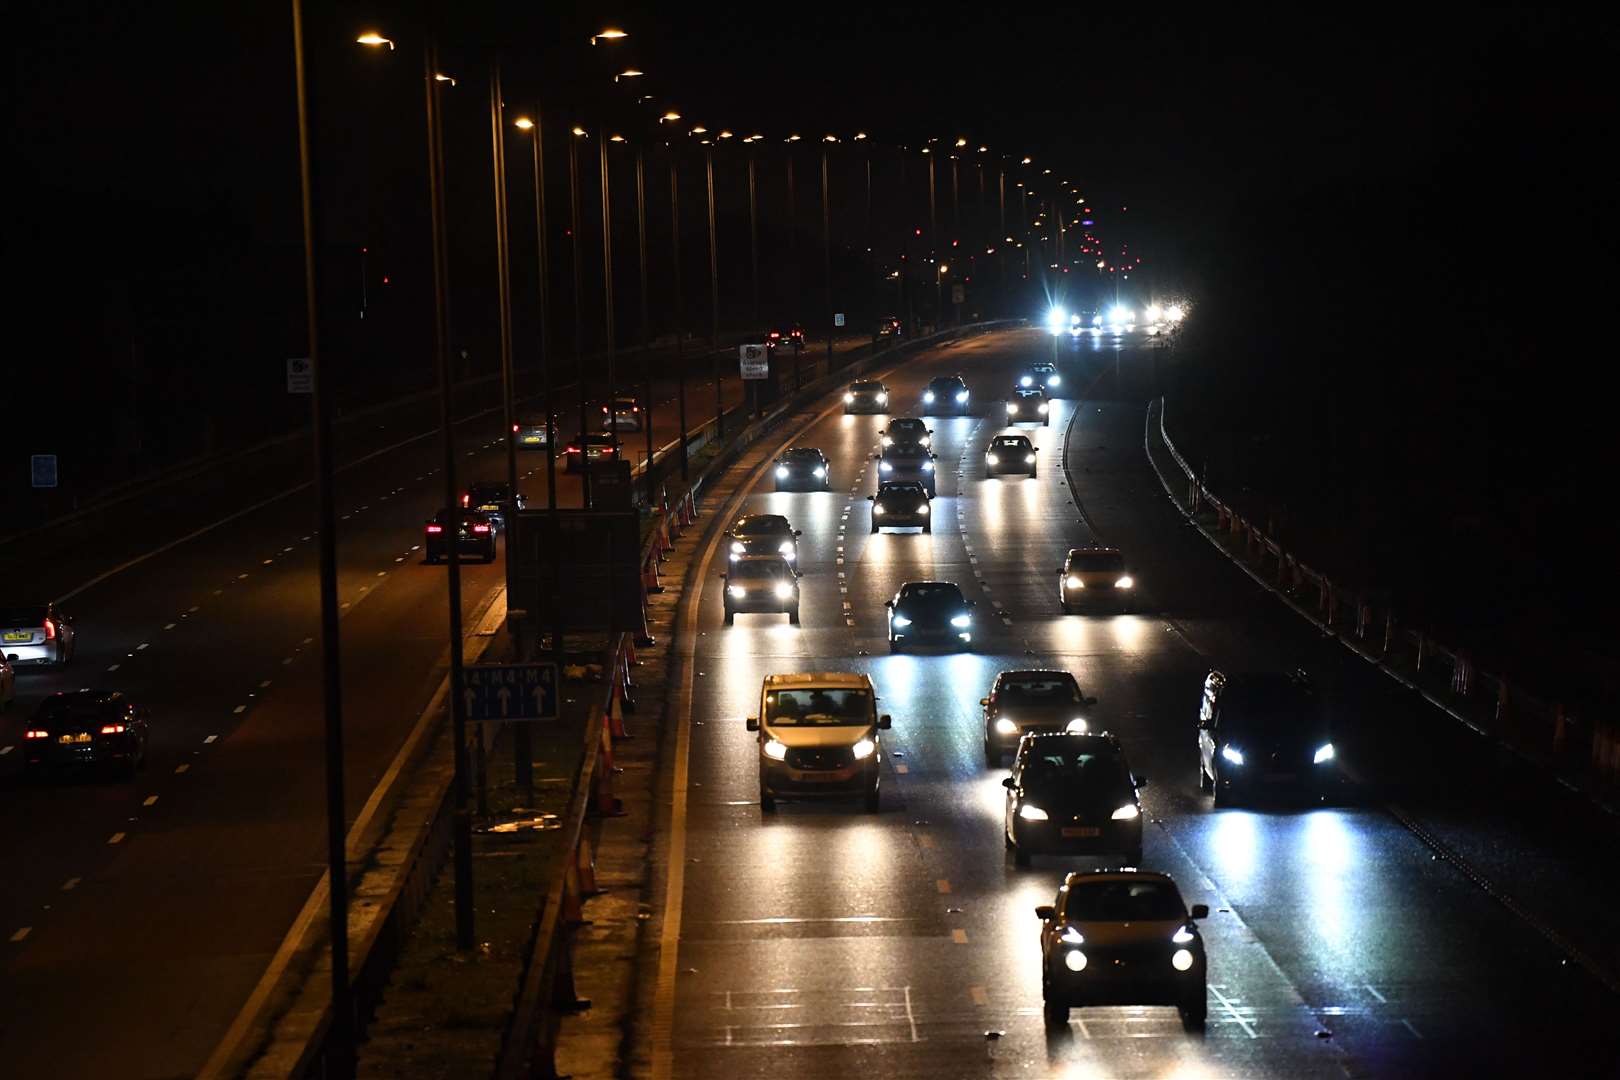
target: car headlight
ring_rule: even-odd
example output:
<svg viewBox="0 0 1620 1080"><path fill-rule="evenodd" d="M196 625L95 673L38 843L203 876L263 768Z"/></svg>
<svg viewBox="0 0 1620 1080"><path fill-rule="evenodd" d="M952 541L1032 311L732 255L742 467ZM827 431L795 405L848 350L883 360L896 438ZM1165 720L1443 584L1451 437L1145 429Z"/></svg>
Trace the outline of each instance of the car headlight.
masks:
<svg viewBox="0 0 1620 1080"><path fill-rule="evenodd" d="M727 591L734 597L741 598L747 596L747 591L745 587L740 585L730 585Z"/></svg>
<svg viewBox="0 0 1620 1080"><path fill-rule="evenodd" d="M1313 763L1320 764L1332 760L1335 756L1335 750L1332 743L1326 743L1317 749L1313 757Z"/></svg>
<svg viewBox="0 0 1620 1080"><path fill-rule="evenodd" d="M1190 944L1195 940L1195 936L1192 931L1185 926L1180 926L1175 932L1172 937L1172 944L1183 945Z"/></svg>
<svg viewBox="0 0 1620 1080"><path fill-rule="evenodd" d="M1115 581L1115 587L1123 589L1131 589L1134 585L1134 579L1128 575L1123 575Z"/></svg>
<svg viewBox="0 0 1620 1080"><path fill-rule="evenodd" d="M1241 751L1230 745L1225 745L1221 751L1221 756L1230 763L1240 766L1244 764L1244 757Z"/></svg>
<svg viewBox="0 0 1620 1080"><path fill-rule="evenodd" d="M881 445L885 447L889 447L893 445L893 439L885 434L881 439Z"/></svg>
<svg viewBox="0 0 1620 1080"><path fill-rule="evenodd" d="M932 403L935 399L935 394L931 391L925 392L924 399L925 403Z"/></svg>
<svg viewBox="0 0 1620 1080"><path fill-rule="evenodd" d="M1081 717L1077 717L1070 720L1065 727L1066 733L1075 733L1082 734L1089 732L1089 725L1087 720Z"/></svg>
<svg viewBox="0 0 1620 1080"><path fill-rule="evenodd" d="M899 627L906 627L912 624L912 620L905 616L897 614L891 617L893 625Z"/></svg>
<svg viewBox="0 0 1620 1080"><path fill-rule="evenodd" d="M875 396L876 403L885 404L888 399L887 393L880 393Z"/></svg>
<svg viewBox="0 0 1620 1080"><path fill-rule="evenodd" d="M818 466L812 471L815 478L826 478L826 468Z"/></svg>
<svg viewBox="0 0 1620 1080"><path fill-rule="evenodd" d="M999 464L999 456L993 453L987 453L986 459L988 464L993 466Z"/></svg>
<svg viewBox="0 0 1620 1080"><path fill-rule="evenodd" d="M1046 415L1049 410L1049 405L1042 403L1037 406L1038 415Z"/></svg>
<svg viewBox="0 0 1620 1080"><path fill-rule="evenodd" d="M1019 410L1019 406L1017 402L1009 401L1006 405L1006 411L1010 414L1016 414Z"/></svg>
<svg viewBox="0 0 1620 1080"><path fill-rule="evenodd" d="M863 737L854 744L852 748L853 758L858 761L866 759L875 752L876 744L872 739Z"/></svg>
<svg viewBox="0 0 1620 1080"><path fill-rule="evenodd" d="M793 586L786 581L776 583L773 590L776 598L785 600L791 597L793 592Z"/></svg>
<svg viewBox="0 0 1620 1080"><path fill-rule="evenodd" d="M779 553L785 556L792 557L794 553L794 545L792 541L783 541L779 546Z"/></svg>
<svg viewBox="0 0 1620 1080"><path fill-rule="evenodd" d="M1055 374L1050 375L1047 381L1047 386L1058 386L1061 382L1061 375Z"/></svg>
<svg viewBox="0 0 1620 1080"><path fill-rule="evenodd" d="M1071 589L1084 589L1084 582L1079 576L1071 574L1066 577L1064 583L1066 588Z"/></svg>
<svg viewBox="0 0 1620 1080"><path fill-rule="evenodd" d="M1019 730L1018 725L1013 721L1005 717L1001 717L996 719L994 726L995 730L998 734L1007 735L1016 734Z"/></svg>
<svg viewBox="0 0 1620 1080"><path fill-rule="evenodd" d="M880 463L880 472L888 473L893 471L893 465L889 462L885 461Z"/></svg>
<svg viewBox="0 0 1620 1080"><path fill-rule="evenodd" d="M953 627L960 628L965 628L971 625L971 617L967 614L959 614L951 618L950 622Z"/></svg>
<svg viewBox="0 0 1620 1080"><path fill-rule="evenodd" d="M850 392L846 392L844 396L844 401L847 403L852 403L855 399L854 394Z"/></svg>
<svg viewBox="0 0 1620 1080"><path fill-rule="evenodd" d="M1035 461L1035 455L1033 453L1025 455L1025 464L1033 464Z"/></svg>
<svg viewBox="0 0 1620 1080"><path fill-rule="evenodd" d="M776 478L786 478L789 474L789 469L784 465L782 466L778 466L775 472Z"/></svg>
<svg viewBox="0 0 1620 1080"><path fill-rule="evenodd" d="M1026 375L1020 378L1020 386L1028 387L1033 384L1033 377Z"/></svg>
<svg viewBox="0 0 1620 1080"><path fill-rule="evenodd" d="M923 436L920 440L920 445L925 448L931 448L931 434Z"/></svg>
<svg viewBox="0 0 1620 1080"><path fill-rule="evenodd" d="M965 403L968 399L968 392L964 390L957 393L954 399L959 403Z"/></svg>
<svg viewBox="0 0 1620 1080"><path fill-rule="evenodd" d="M1088 963L1085 955L1079 948L1066 951L1064 958L1065 965L1072 971L1077 972L1083 971Z"/></svg>
<svg viewBox="0 0 1620 1080"><path fill-rule="evenodd" d="M916 513L922 515L926 515L930 512L930 508L929 504L925 503L918 506Z"/></svg>
<svg viewBox="0 0 1620 1080"><path fill-rule="evenodd" d="M922 462L922 470L926 472L930 472L934 471L935 466L932 460Z"/></svg>
<svg viewBox="0 0 1620 1080"><path fill-rule="evenodd" d="M787 749L786 745L774 738L772 738L766 741L763 748L765 755L773 760L780 761L785 760Z"/></svg>
<svg viewBox="0 0 1620 1080"><path fill-rule="evenodd" d="M1172 954L1171 962L1173 967L1178 971L1187 971L1194 965L1194 957L1191 951L1181 947Z"/></svg>
<svg viewBox="0 0 1620 1080"><path fill-rule="evenodd" d="M1067 926L1059 936L1059 941L1064 944L1079 946L1084 943L1084 938L1082 933L1075 927L1071 926Z"/></svg>
<svg viewBox="0 0 1620 1080"><path fill-rule="evenodd" d="M739 541L734 541L731 547L732 554L741 554L745 552L746 548L743 542Z"/></svg>
<svg viewBox="0 0 1620 1080"><path fill-rule="evenodd" d="M1048 813L1043 809L1032 804L1025 803L1019 807L1018 815L1021 819L1029 821L1045 821L1049 819Z"/></svg>
<svg viewBox="0 0 1620 1080"><path fill-rule="evenodd" d="M874 503L873 510L873 516L881 516L885 511L883 505Z"/></svg>
<svg viewBox="0 0 1620 1080"><path fill-rule="evenodd" d="M1111 820L1122 821L1131 820L1139 817L1139 810L1137 806L1133 804L1126 804L1115 810L1111 815Z"/></svg>

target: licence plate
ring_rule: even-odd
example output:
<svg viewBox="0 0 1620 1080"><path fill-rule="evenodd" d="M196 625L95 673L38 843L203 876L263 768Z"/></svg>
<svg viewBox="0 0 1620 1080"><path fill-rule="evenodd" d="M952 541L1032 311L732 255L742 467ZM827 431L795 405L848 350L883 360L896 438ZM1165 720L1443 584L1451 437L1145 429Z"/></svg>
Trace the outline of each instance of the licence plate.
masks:
<svg viewBox="0 0 1620 1080"><path fill-rule="evenodd" d="M1274 772L1265 774L1265 781L1273 783L1291 783L1297 780L1297 774L1289 772Z"/></svg>
<svg viewBox="0 0 1620 1080"><path fill-rule="evenodd" d="M543 441L543 437L538 435L525 435L521 437L521 442L528 444L537 444Z"/></svg>
<svg viewBox="0 0 1620 1080"><path fill-rule="evenodd" d="M1068 838L1081 838L1098 837L1101 833L1100 827L1065 827L1061 829L1061 836Z"/></svg>
<svg viewBox="0 0 1620 1080"><path fill-rule="evenodd" d="M92 736L87 732L72 734L64 734L59 737L59 743L67 745L80 744L89 744L92 740Z"/></svg>
<svg viewBox="0 0 1620 1080"><path fill-rule="evenodd" d="M30 641L33 636L33 631L9 631L4 634L4 640L8 642L23 642Z"/></svg>
<svg viewBox="0 0 1620 1080"><path fill-rule="evenodd" d="M498 512L502 508L497 504L485 504L477 508L482 512Z"/></svg>

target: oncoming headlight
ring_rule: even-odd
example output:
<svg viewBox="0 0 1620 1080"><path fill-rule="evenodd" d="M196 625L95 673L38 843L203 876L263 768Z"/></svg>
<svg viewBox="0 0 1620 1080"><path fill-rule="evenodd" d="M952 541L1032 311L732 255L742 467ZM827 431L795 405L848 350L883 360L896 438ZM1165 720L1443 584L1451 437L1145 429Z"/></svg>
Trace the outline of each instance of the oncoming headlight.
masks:
<svg viewBox="0 0 1620 1080"><path fill-rule="evenodd" d="M1134 585L1134 579L1129 575L1123 575L1115 581L1115 587L1123 589L1131 589Z"/></svg>
<svg viewBox="0 0 1620 1080"><path fill-rule="evenodd" d="M924 401L927 403L932 403L935 399L935 394L931 390L924 393Z"/></svg>
<svg viewBox="0 0 1620 1080"><path fill-rule="evenodd" d="M813 475L817 478L824 478L827 476L825 467L817 466L813 471Z"/></svg>
<svg viewBox="0 0 1620 1080"><path fill-rule="evenodd" d="M731 550L732 554L741 554L745 552L746 548L742 541L734 541L731 546Z"/></svg>
<svg viewBox="0 0 1620 1080"><path fill-rule="evenodd" d="M855 761L863 760L871 756L875 752L876 746L872 739L863 737L852 746L852 751Z"/></svg>
<svg viewBox="0 0 1620 1080"><path fill-rule="evenodd" d="M776 583L774 587L774 593L777 598L785 600L792 596L793 588L790 583L784 581Z"/></svg>
<svg viewBox="0 0 1620 1080"><path fill-rule="evenodd" d="M873 516L880 516L885 513L884 507L880 504L874 503L873 510Z"/></svg>
<svg viewBox="0 0 1620 1080"><path fill-rule="evenodd" d="M919 505L916 511L917 514L922 515L926 515L930 513L930 505L926 502Z"/></svg>
<svg viewBox="0 0 1620 1080"><path fill-rule="evenodd" d="M1034 464L1036 459L1034 454L1032 453L1026 455L1024 460L1026 464Z"/></svg>
<svg viewBox="0 0 1620 1080"><path fill-rule="evenodd" d="M785 540L779 546L779 553L790 558L794 556L794 543L790 540Z"/></svg>
<svg viewBox="0 0 1620 1080"><path fill-rule="evenodd" d="M912 620L905 616L897 614L891 617L893 625L899 627L906 627L912 624Z"/></svg>
<svg viewBox="0 0 1620 1080"><path fill-rule="evenodd" d="M1069 589L1084 589L1084 582L1079 576L1071 574L1065 578L1065 587Z"/></svg>
<svg viewBox="0 0 1620 1080"><path fill-rule="evenodd" d="M1240 766L1244 764L1244 756L1241 751L1230 745L1225 745L1221 751L1221 756L1230 763Z"/></svg>
<svg viewBox="0 0 1620 1080"><path fill-rule="evenodd" d="M1332 743L1326 743L1317 749L1313 757L1313 763L1320 764L1332 760L1335 756L1335 751Z"/></svg>
<svg viewBox="0 0 1620 1080"><path fill-rule="evenodd" d="M786 745L773 738L765 742L763 749L764 754L773 760L780 761L785 760L787 749Z"/></svg>
<svg viewBox="0 0 1620 1080"><path fill-rule="evenodd" d="M994 727L997 734L1008 735L1016 734L1019 730L1018 724L1005 717L1000 717L995 722Z"/></svg>
<svg viewBox="0 0 1620 1080"><path fill-rule="evenodd" d="M789 469L784 465L779 465L775 472L776 478L786 478L789 474Z"/></svg>
<svg viewBox="0 0 1620 1080"><path fill-rule="evenodd" d="M1033 377L1026 375L1020 378L1020 385L1026 387L1033 386Z"/></svg>
<svg viewBox="0 0 1620 1080"><path fill-rule="evenodd" d="M1061 384L1061 376L1055 373L1048 378L1047 383L1048 386L1057 386Z"/></svg>
<svg viewBox="0 0 1620 1080"><path fill-rule="evenodd" d="M1089 725L1085 718L1077 717L1070 720L1065 727L1065 732L1070 733L1083 734L1089 732Z"/></svg>
<svg viewBox="0 0 1620 1080"><path fill-rule="evenodd" d="M1083 971L1088 963L1085 955L1080 949L1073 949L1066 952L1064 959L1065 964L1071 971L1078 972Z"/></svg>
<svg viewBox="0 0 1620 1080"><path fill-rule="evenodd" d="M852 392L846 392L844 396L844 401L847 403L853 403L855 396Z"/></svg>
<svg viewBox="0 0 1620 1080"><path fill-rule="evenodd" d="M878 393L875 397L875 401L880 404L884 404L888 401L888 396L886 392L882 393Z"/></svg>
<svg viewBox="0 0 1620 1080"><path fill-rule="evenodd" d="M1187 971L1194 965L1194 956L1190 950L1182 948L1176 950L1172 955L1171 962L1173 967L1178 971Z"/></svg>
<svg viewBox="0 0 1620 1080"><path fill-rule="evenodd" d="M1042 403L1037 406L1038 414L1045 415L1049 412L1049 407L1046 403Z"/></svg>
<svg viewBox="0 0 1620 1080"><path fill-rule="evenodd" d="M965 403L968 399L969 393L965 390L956 393L955 400L959 403Z"/></svg>
<svg viewBox="0 0 1620 1080"><path fill-rule="evenodd" d="M952 617L950 623L953 627L960 628L965 628L971 625L971 616L964 613Z"/></svg>
<svg viewBox="0 0 1620 1080"><path fill-rule="evenodd" d="M999 464L999 457L994 453L987 453L986 458L988 464L993 466Z"/></svg>
<svg viewBox="0 0 1620 1080"><path fill-rule="evenodd" d="M747 592L745 587L738 585L729 585L728 592L734 597L741 598L746 596Z"/></svg>
<svg viewBox="0 0 1620 1080"><path fill-rule="evenodd" d="M934 471L935 466L933 460L927 460L922 463L922 470L925 471L930 472Z"/></svg>
<svg viewBox="0 0 1620 1080"><path fill-rule="evenodd" d="M1013 400L1006 403L1006 409L1009 414L1016 414L1019 410L1019 404Z"/></svg>
<svg viewBox="0 0 1620 1080"><path fill-rule="evenodd" d="M1122 821L1136 819L1139 815L1139 810L1135 804L1125 804L1114 811L1111 815L1111 820Z"/></svg>
<svg viewBox="0 0 1620 1080"><path fill-rule="evenodd" d="M887 461L880 462L880 472L888 473L893 471L893 464Z"/></svg>
<svg viewBox="0 0 1620 1080"><path fill-rule="evenodd" d="M1029 821L1045 821L1049 819L1048 813L1043 809L1035 805L1026 803L1019 807L1018 815L1021 819Z"/></svg>

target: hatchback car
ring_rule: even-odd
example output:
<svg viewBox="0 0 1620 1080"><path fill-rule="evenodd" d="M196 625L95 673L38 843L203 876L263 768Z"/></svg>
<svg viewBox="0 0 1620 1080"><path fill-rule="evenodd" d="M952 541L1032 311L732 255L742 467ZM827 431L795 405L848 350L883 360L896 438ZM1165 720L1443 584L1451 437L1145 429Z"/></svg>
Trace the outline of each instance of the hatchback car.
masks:
<svg viewBox="0 0 1620 1080"><path fill-rule="evenodd" d="M789 561L780 554L744 555L730 562L729 570L719 575L726 583L723 604L725 625L733 625L737 613L786 613L790 624L798 625L800 612L798 575Z"/></svg>
<svg viewBox="0 0 1620 1080"><path fill-rule="evenodd" d="M928 449L931 445L932 430L927 428L925 420L913 417L902 417L891 420L886 428L880 430L881 442L885 448L900 445L919 445Z"/></svg>
<svg viewBox="0 0 1620 1080"><path fill-rule="evenodd" d="M76 635L72 618L61 613L54 603L0 606L0 650L13 667L42 666L63 667L71 660L76 650Z"/></svg>
<svg viewBox="0 0 1620 1080"><path fill-rule="evenodd" d="M543 449L550 444L554 432L559 430L558 418L553 414L549 426L543 416L522 417L512 426L517 448L521 450L538 450Z"/></svg>
<svg viewBox="0 0 1620 1080"><path fill-rule="evenodd" d="M936 461L934 456L926 447L915 444L902 444L887 447L873 458L878 462L878 479L880 483L893 480L910 480L922 483L931 499L936 493Z"/></svg>
<svg viewBox="0 0 1620 1080"><path fill-rule="evenodd" d="M1194 1031L1204 1027L1207 1015L1207 966L1205 949L1196 921L1209 917L1207 904L1195 904L1188 908L1171 876L1162 873L1128 869L1067 874L1052 904L1035 908L1041 923L1043 1017L1049 1028L1067 1025L1071 1008L1099 1005L1174 1005L1186 1027Z"/></svg>
<svg viewBox="0 0 1620 1080"><path fill-rule="evenodd" d="M564 449L564 465L566 473L582 471L587 465L595 465L601 462L611 462L617 459L617 449L614 436L609 431L576 434L569 442Z"/></svg>
<svg viewBox="0 0 1620 1080"><path fill-rule="evenodd" d="M632 396L617 396L610 403L601 406L602 421L604 428L619 430L640 431L642 427L642 416L638 399Z"/></svg>
<svg viewBox="0 0 1620 1080"><path fill-rule="evenodd" d="M889 645L891 653L900 653L903 645L929 641L964 646L971 645L974 602L966 600L957 584L941 581L917 581L904 583L892 598L886 601Z"/></svg>
<svg viewBox="0 0 1620 1080"><path fill-rule="evenodd" d="M1050 426L1050 408L1045 391L1039 388L1015 388L1006 403L1007 422L1011 424L1024 423L1039 423L1044 426Z"/></svg>
<svg viewBox="0 0 1620 1080"><path fill-rule="evenodd" d="M729 558L734 562L748 555L774 554L783 556L791 563L796 564L800 531L793 529L785 516L772 514L756 514L738 518L726 535Z"/></svg>
<svg viewBox="0 0 1620 1080"><path fill-rule="evenodd" d="M1212 670L1205 678L1198 716L1199 790L1212 794L1218 808L1267 788L1299 791L1316 798L1328 796L1340 780L1326 705L1303 672L1224 673Z"/></svg>
<svg viewBox="0 0 1620 1080"><path fill-rule="evenodd" d="M899 338L903 332L903 325L901 319L896 316L887 316L879 320L875 334L878 340Z"/></svg>
<svg viewBox="0 0 1620 1080"><path fill-rule="evenodd" d="M1098 546L1071 549L1058 573L1059 597L1063 612L1070 615L1079 606L1104 606L1119 610L1127 610L1133 606L1136 582L1129 570L1119 548Z"/></svg>
<svg viewBox="0 0 1620 1080"><path fill-rule="evenodd" d="M506 511L510 488L505 481L479 481L471 484L462 496L461 504L464 509L476 510L487 515L498 532L506 528ZM521 510L526 509L526 498L520 491L516 497L516 509Z"/></svg>
<svg viewBox="0 0 1620 1080"><path fill-rule="evenodd" d="M149 720L147 710L131 704L121 692L86 689L52 694L41 703L27 723L24 734L24 769L33 775L46 770L78 768L112 768L131 775L146 762Z"/></svg>
<svg viewBox="0 0 1620 1080"><path fill-rule="evenodd" d="M925 533L931 533L931 508L928 488L919 481L880 481L878 493L867 497L873 503L870 532L875 535L883 528L903 528L918 527Z"/></svg>
<svg viewBox="0 0 1620 1080"><path fill-rule="evenodd" d="M884 382L873 380L864 380L851 383L846 389L844 396L844 413L847 415L859 413L888 413L889 392Z"/></svg>
<svg viewBox="0 0 1620 1080"><path fill-rule="evenodd" d="M1020 740L1010 776L1002 782L1007 789L1004 820L1004 839L1019 866L1029 866L1033 854L1121 854L1130 865L1140 864L1142 851L1142 818L1137 790L1146 784L1145 778L1133 777L1116 737L1105 733L1071 734L1028 733Z"/></svg>
<svg viewBox="0 0 1620 1080"><path fill-rule="evenodd" d="M1051 396L1058 396L1054 393L1062 384L1063 380L1055 365L1050 362L1036 362L1018 379L1019 388L1036 388L1044 390Z"/></svg>
<svg viewBox="0 0 1620 1080"><path fill-rule="evenodd" d="M769 333L766 341L767 349L773 351L779 348L788 348L797 354L805 349L805 334L803 328L795 324L788 329L778 328L772 329Z"/></svg>
<svg viewBox="0 0 1620 1080"><path fill-rule="evenodd" d="M1024 734L1061 732L1086 733L1091 729L1086 711L1097 701L1084 695L1075 677L1067 671L1040 669L1002 671L995 677L988 697L979 701L984 710L984 746L986 765L993 768L1000 765L1006 752L1016 747Z"/></svg>
<svg viewBox="0 0 1620 1080"><path fill-rule="evenodd" d="M1030 439L1023 435L1001 435L993 438L987 448L985 459L987 479L1005 475L1026 475L1033 479L1037 477L1037 451Z"/></svg>
<svg viewBox="0 0 1620 1080"><path fill-rule="evenodd" d="M950 413L961 416L968 416L969 404L969 392L964 380L958 375L937 377L928 383L923 394L925 413L935 415Z"/></svg>
<svg viewBox="0 0 1620 1080"><path fill-rule="evenodd" d="M496 558L496 527L488 515L480 511L463 509L456 512L444 510L425 523L425 562L435 564L448 557L450 542L449 529L457 529L456 549L459 557L478 557L488 564Z"/></svg>
<svg viewBox="0 0 1620 1080"><path fill-rule="evenodd" d="M803 490L828 490L830 486L828 461L820 449L807 447L797 447L787 450L777 461L774 469L775 487L776 491Z"/></svg>
<svg viewBox="0 0 1620 1080"><path fill-rule="evenodd" d="M862 797L868 813L880 810L881 732L891 729L891 717L876 712L877 697L869 678L863 674L824 672L819 673L767 675L763 682L759 712L746 720L747 730L758 733L760 802L763 813L775 812L778 798Z"/></svg>

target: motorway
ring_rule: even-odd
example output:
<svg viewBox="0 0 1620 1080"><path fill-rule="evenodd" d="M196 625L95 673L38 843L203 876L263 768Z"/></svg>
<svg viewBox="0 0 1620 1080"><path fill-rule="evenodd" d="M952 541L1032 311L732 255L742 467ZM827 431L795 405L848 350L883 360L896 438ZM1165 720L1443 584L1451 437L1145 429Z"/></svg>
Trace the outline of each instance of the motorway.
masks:
<svg viewBox="0 0 1620 1080"><path fill-rule="evenodd" d="M65 670L19 673L17 706L0 719L0 867L0 1074L22 1077L165 1077L194 1075L238 1012L325 868L325 809L315 548L310 495L271 496L307 478L286 475L240 498L253 509L190 504L172 515L159 508L173 496L130 506L127 530L58 544L50 531L0 548L0 580L11 597L63 597L79 631L77 656ZM348 819L352 823L443 677L447 661L445 569L421 564L422 524L443 501L442 454L436 435L402 443L339 473L337 492ZM34 783L20 777L22 730L32 707L48 693L83 686L121 689L153 712L149 765L134 781L86 776ZM505 452L498 415L458 427L458 478L505 478ZM463 564L464 616L470 621L504 581L504 562ZM545 454L525 452L518 459L531 505L545 506ZM687 385L690 424L714 415L714 386L694 380ZM674 409L665 404L655 414L655 443L675 438ZM559 506L579 505L578 477L560 477ZM624 432L627 451L640 451L644 435ZM731 405L740 400L735 377L725 381ZM225 517L199 536L174 541Z"/></svg>
<svg viewBox="0 0 1620 1080"><path fill-rule="evenodd" d="M715 545L701 551L679 621L674 788L666 829L659 932L642 957L661 972L645 1048L655 1077L1328 1076L1518 1075L1560 1067L1573 1075L1615 1076L1620 1056L1613 995L1537 930L1542 917L1613 948L1606 879L1614 833L1523 769L1510 789L1492 752L1463 749L1453 723L1316 633L1217 553L1171 506L1144 450L1144 403L1162 353L1130 343L1060 343L1064 375L1084 396L1058 402L1050 428L1026 427L1044 462L1038 479L983 479L982 456L1015 373L1053 348L1041 332L992 334L942 350L887 376L896 413L920 412L920 387L934 375L961 372L972 390L975 416L932 420L940 478L933 533L868 534L873 452L883 417L843 417L832 402L748 460L758 470L719 516L777 511L801 528L802 626L748 614L723 627ZM1015 868L999 837L1005 771L984 767L979 700L1001 668L1067 667L1100 702L1091 712L1123 741L1134 771L1147 777L1144 866L1173 874L1189 903L1206 902L1210 995L1208 1031L1189 1035L1172 1008L1079 1009L1066 1029L1048 1034L1042 1023L1035 905L1050 902L1063 872L1097 860L1037 857L1031 869ZM1196 786L1195 722L1201 679L1209 667L1287 669L1305 663L1330 691L1347 785L1328 805L1277 803L1216 812ZM760 814L755 737L744 731L766 673L820 670L868 672L894 724L885 741L882 812L869 816L856 804L784 804L772 818ZM903 580L953 579L978 603L973 651L887 654L883 602ZM1137 614L1062 616L1053 573L1067 548L1097 539L1123 547L1143 594ZM831 493L773 493L764 455L786 443L821 447L833 462ZM1400 814L1429 821L1497 882L1537 895L1511 911L1401 822ZM1550 845L1531 800L1556 807L1568 851Z"/></svg>

